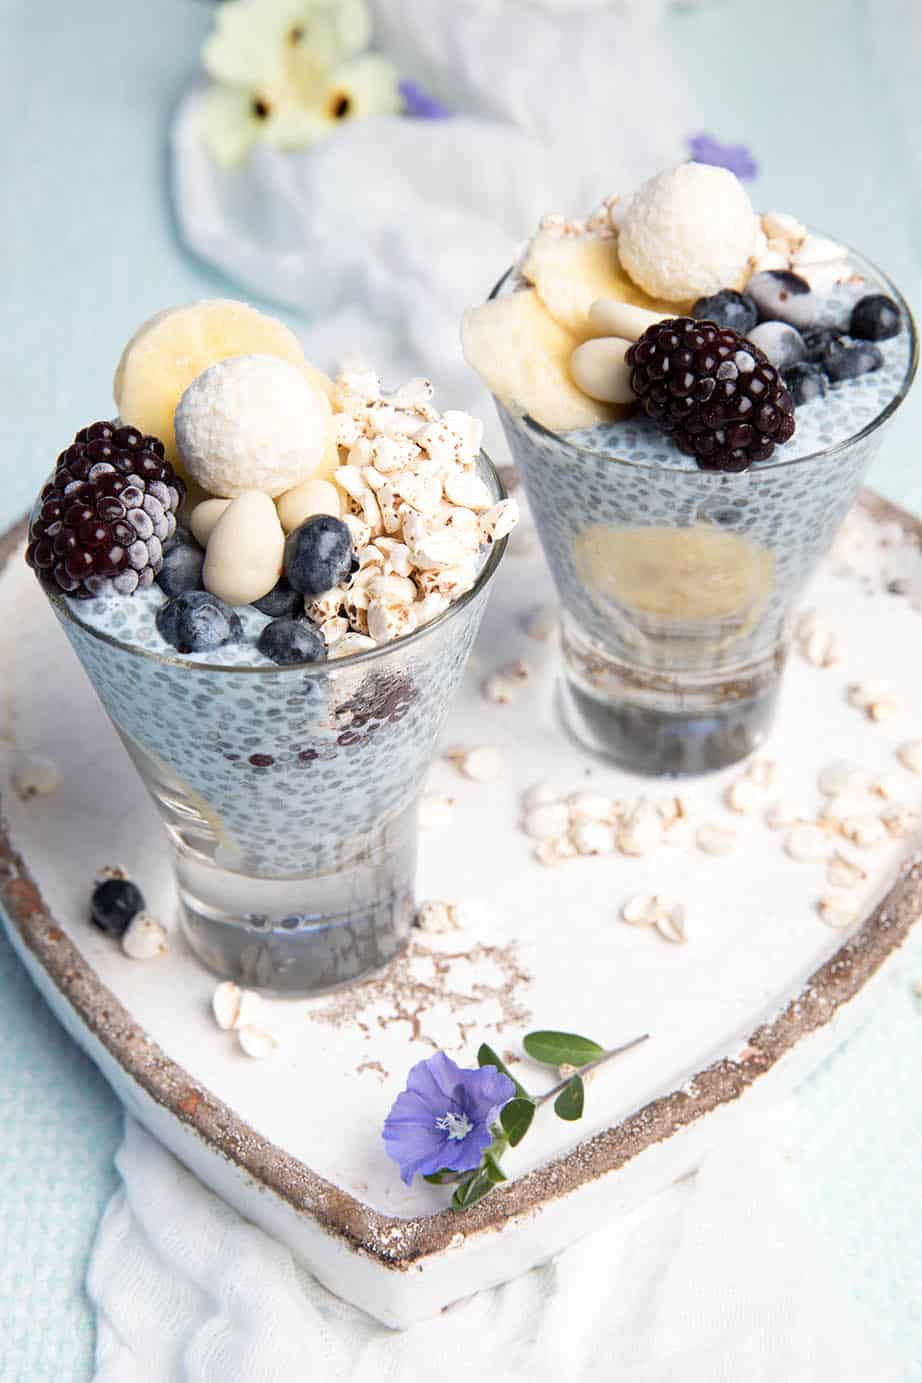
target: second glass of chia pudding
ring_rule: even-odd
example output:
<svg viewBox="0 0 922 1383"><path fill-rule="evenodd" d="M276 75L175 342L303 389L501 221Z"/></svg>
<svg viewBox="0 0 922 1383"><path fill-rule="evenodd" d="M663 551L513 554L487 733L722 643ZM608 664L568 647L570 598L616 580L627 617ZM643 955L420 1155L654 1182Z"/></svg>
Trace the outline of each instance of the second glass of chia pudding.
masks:
<svg viewBox="0 0 922 1383"><path fill-rule="evenodd" d="M912 314L894 285L865 258L782 213L755 214L737 177L726 170L690 162L656 176L629 198L610 197L584 222L549 216L486 303L466 313L462 333L465 355L492 391L561 598L564 671L559 690L563 721L581 743L637 773L667 775L717 770L751 753L769 733L777 702L792 610L854 500L891 417L910 389L918 358Z"/></svg>
<svg viewBox="0 0 922 1383"><path fill-rule="evenodd" d="M27 558L156 805L172 846L183 930L194 952L216 975L283 994L309 994L351 983L383 965L403 946L414 912L418 796L452 695L458 687L516 511L480 447L481 425L466 413L434 410L431 384L420 378L387 395L373 372L345 373L332 383L310 366L288 328L240 303L217 300L167 311L143 325L126 347L114 381L118 420L92 423L64 450L32 513Z"/></svg>

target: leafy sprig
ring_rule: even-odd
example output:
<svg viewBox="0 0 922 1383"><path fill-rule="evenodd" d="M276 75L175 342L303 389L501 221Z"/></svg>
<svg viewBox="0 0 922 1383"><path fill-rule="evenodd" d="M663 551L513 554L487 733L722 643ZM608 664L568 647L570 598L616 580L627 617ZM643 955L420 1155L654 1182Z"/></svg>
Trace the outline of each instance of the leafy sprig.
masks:
<svg viewBox="0 0 922 1383"><path fill-rule="evenodd" d="M583 1116L585 1101L585 1077L589 1072L647 1040L649 1033L609 1050L592 1040L576 1034L540 1029L526 1035L522 1042L526 1054L538 1063L564 1070L566 1074L550 1089L538 1095L531 1094L513 1074L494 1050L484 1042L477 1052L478 1066L493 1066L513 1083L515 1094L501 1109L497 1120L491 1127L492 1141L484 1153L478 1167L468 1172L440 1171L425 1177L432 1184L455 1184L451 1205L454 1211L468 1210L507 1178L500 1162L506 1151L519 1145L531 1129L536 1113L552 1100L556 1116L570 1123Z"/></svg>

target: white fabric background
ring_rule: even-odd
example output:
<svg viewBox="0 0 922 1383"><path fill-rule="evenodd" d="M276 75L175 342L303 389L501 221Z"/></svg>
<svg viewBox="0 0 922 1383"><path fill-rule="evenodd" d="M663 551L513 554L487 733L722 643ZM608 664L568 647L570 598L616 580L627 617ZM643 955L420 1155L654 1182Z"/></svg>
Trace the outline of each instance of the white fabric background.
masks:
<svg viewBox="0 0 922 1383"><path fill-rule="evenodd" d="M457 328L462 310L481 301L547 210L585 215L599 199L685 157L692 116L690 99L666 48L658 6L632 2L590 12L552 15L524 0L373 0L380 45L405 75L415 78L459 113L449 120L427 121L385 116L355 122L309 150L291 155L260 147L239 169L218 169L198 138L199 93L191 92L180 108L172 134L174 197L179 229L189 246L253 292L301 311L308 320L307 346L317 363L332 368L340 354L360 344L387 379L428 375L454 407L491 414L486 394L462 360Z"/></svg>
<svg viewBox="0 0 922 1383"><path fill-rule="evenodd" d="M796 1116L792 1105L750 1122L745 1141L731 1142L709 1158L701 1170L614 1225L579 1242L553 1261L499 1288L484 1291L404 1333L390 1331L319 1286L285 1248L242 1219L202 1186L130 1118L116 1162L124 1184L104 1213L87 1285L98 1312L97 1383L397 1383L466 1383L491 1377L501 1383L899 1383L901 1372L875 1341L873 1328L847 1300L803 1219L796 1192Z"/></svg>

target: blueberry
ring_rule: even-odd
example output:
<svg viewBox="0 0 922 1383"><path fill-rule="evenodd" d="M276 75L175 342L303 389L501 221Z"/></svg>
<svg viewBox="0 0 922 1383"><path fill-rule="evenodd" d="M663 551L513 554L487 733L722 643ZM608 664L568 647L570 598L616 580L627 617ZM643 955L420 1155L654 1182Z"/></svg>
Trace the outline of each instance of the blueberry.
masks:
<svg viewBox="0 0 922 1383"><path fill-rule="evenodd" d="M805 359L810 362L822 364L828 351L836 345L842 342L842 330L832 327L823 327L814 329L803 336L806 352Z"/></svg>
<svg viewBox="0 0 922 1383"><path fill-rule="evenodd" d="M183 525L177 523L173 535L163 543L163 550L165 552L176 546L188 546L194 549L198 547L197 543L190 530Z"/></svg>
<svg viewBox="0 0 922 1383"><path fill-rule="evenodd" d="M873 344L862 342L851 344L842 340L829 346L821 362L829 379L834 383L857 378L880 368L883 364L883 357L879 349Z"/></svg>
<svg viewBox="0 0 922 1383"><path fill-rule="evenodd" d="M894 337L899 333L901 325L900 311L896 303L890 298L882 294L872 294L862 297L855 305L852 312L849 331L851 336L863 340L876 342Z"/></svg>
<svg viewBox="0 0 922 1383"><path fill-rule="evenodd" d="M783 380L797 407L812 402L825 396L827 389L826 377L818 364L806 361L793 364L783 371Z"/></svg>
<svg viewBox="0 0 922 1383"><path fill-rule="evenodd" d="M91 900L91 919L95 925L111 936L121 937L136 914L144 909L145 904L143 896L135 884L126 879L112 878L96 883Z"/></svg>
<svg viewBox="0 0 922 1383"><path fill-rule="evenodd" d="M283 576L274 588L266 595L253 603L254 608L272 618L303 613L304 605L304 598L301 593L292 589Z"/></svg>
<svg viewBox="0 0 922 1383"><path fill-rule="evenodd" d="M776 368L783 371L804 359L806 355L806 347L802 337L795 327L781 321L767 321L749 330L747 339L760 348Z"/></svg>
<svg viewBox="0 0 922 1383"><path fill-rule="evenodd" d="M798 275L786 270L769 270L754 274L747 284L747 295L755 302L761 321L772 320L785 322L802 330L810 327L815 319L818 308L817 300L808 283Z"/></svg>
<svg viewBox="0 0 922 1383"><path fill-rule="evenodd" d="M155 580L169 598L185 592L202 589L202 576L205 554L200 548L183 544L170 546L164 553L161 568Z"/></svg>
<svg viewBox="0 0 922 1383"><path fill-rule="evenodd" d="M720 327L734 330L743 336L749 336L750 329L756 325L759 315L755 302L748 295L734 290L726 289L708 297L700 298L691 309L691 317L697 320L710 320Z"/></svg>
<svg viewBox="0 0 922 1383"><path fill-rule="evenodd" d="M352 565L352 541L349 529L340 519L329 515L319 514L311 517L287 536L284 554L284 574L293 589L305 595L316 596L324 593L348 579Z"/></svg>
<svg viewBox="0 0 922 1383"><path fill-rule="evenodd" d="M259 650L274 662L283 665L322 661L326 655L325 643L319 631L305 618L286 617L273 620L261 631L258 641Z"/></svg>
<svg viewBox="0 0 922 1383"><path fill-rule="evenodd" d="M156 623L161 636L181 653L202 652L242 640L243 625L235 610L217 597L205 591L186 591L168 600L158 613Z"/></svg>

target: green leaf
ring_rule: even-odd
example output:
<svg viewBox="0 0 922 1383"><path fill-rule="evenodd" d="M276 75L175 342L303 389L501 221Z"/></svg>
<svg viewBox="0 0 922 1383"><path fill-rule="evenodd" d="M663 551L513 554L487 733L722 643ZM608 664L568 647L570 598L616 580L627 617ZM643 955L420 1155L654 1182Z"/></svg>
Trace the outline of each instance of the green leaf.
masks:
<svg viewBox="0 0 922 1383"><path fill-rule="evenodd" d="M508 1102L501 1110L500 1119L501 1125L511 1147L515 1147L521 1142L531 1125L535 1111L535 1104L529 1099L517 1098Z"/></svg>
<svg viewBox="0 0 922 1383"><path fill-rule="evenodd" d="M554 1101L554 1111L562 1120L573 1121L578 1120L583 1115L585 1090L583 1081L579 1074L575 1074Z"/></svg>
<svg viewBox="0 0 922 1383"><path fill-rule="evenodd" d="M454 1192L451 1203L452 1209L457 1211L464 1210L475 1204L492 1190L494 1184L487 1172L479 1170L459 1185Z"/></svg>
<svg viewBox="0 0 922 1383"><path fill-rule="evenodd" d="M553 1066L570 1065L580 1067L605 1055L605 1049L590 1039L575 1034L553 1031L543 1030L527 1034L522 1041L526 1053L536 1061Z"/></svg>
<svg viewBox="0 0 922 1383"><path fill-rule="evenodd" d="M457 1182L461 1179L461 1174L445 1169L443 1169L435 1173L424 1175L423 1179L428 1183L438 1185Z"/></svg>
<svg viewBox="0 0 922 1383"><path fill-rule="evenodd" d="M516 1079L496 1053L485 1043L479 1047L477 1055L478 1064L480 1067L493 1066L512 1081L518 1096L525 1099L530 1099L528 1093Z"/></svg>
<svg viewBox="0 0 922 1383"><path fill-rule="evenodd" d="M507 1180L507 1177L493 1153L489 1149L484 1153L483 1164L483 1169L492 1184L497 1184Z"/></svg>

